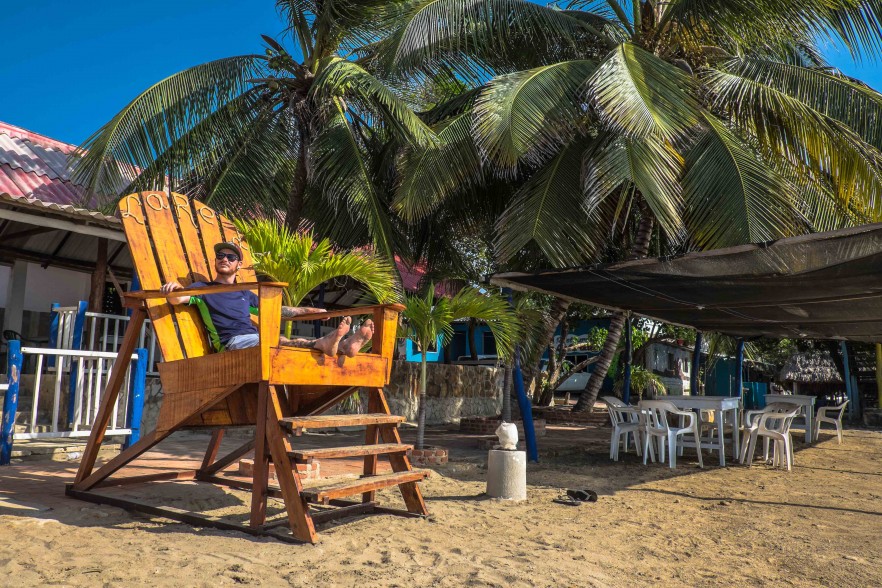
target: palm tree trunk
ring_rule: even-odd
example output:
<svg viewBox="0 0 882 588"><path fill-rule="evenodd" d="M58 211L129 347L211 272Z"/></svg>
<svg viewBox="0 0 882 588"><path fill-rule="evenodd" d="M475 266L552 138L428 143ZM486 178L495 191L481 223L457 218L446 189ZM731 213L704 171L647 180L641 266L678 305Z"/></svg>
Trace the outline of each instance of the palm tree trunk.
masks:
<svg viewBox="0 0 882 588"><path fill-rule="evenodd" d="M467 329L469 349L471 360L476 361L478 360L478 356L476 342L476 328L477 322L474 318L470 318L469 320Z"/></svg>
<svg viewBox="0 0 882 588"><path fill-rule="evenodd" d="M570 305L569 301L558 298L555 298L546 321L544 323L542 331L535 342L535 349L543 349L552 342L555 331L563 319ZM535 386L541 361L541 353L538 357L533 358L528 362L524 362L522 372L525 388L529 397L535 393Z"/></svg>
<svg viewBox="0 0 882 588"><path fill-rule="evenodd" d="M426 352L424 347L421 354L421 364L420 387L418 410L418 424L416 444L415 449L422 450L425 442L426 398L427 376L426 370L427 366Z"/></svg>
<svg viewBox="0 0 882 588"><path fill-rule="evenodd" d="M618 346L625 322L625 313L614 313L612 318L608 334L598 360L587 384L573 410L575 412L581 412L590 411L596 400ZM632 251L632 258L635 259L647 256L653 224L653 217L645 212L638 226L637 236Z"/></svg>
<svg viewBox="0 0 882 588"><path fill-rule="evenodd" d="M307 158L309 137L304 127L305 122L298 125L301 129L299 133L298 159L287 207L285 223L288 228L292 231L297 231L301 220L304 206L304 202L308 178L307 170L308 164Z"/></svg>

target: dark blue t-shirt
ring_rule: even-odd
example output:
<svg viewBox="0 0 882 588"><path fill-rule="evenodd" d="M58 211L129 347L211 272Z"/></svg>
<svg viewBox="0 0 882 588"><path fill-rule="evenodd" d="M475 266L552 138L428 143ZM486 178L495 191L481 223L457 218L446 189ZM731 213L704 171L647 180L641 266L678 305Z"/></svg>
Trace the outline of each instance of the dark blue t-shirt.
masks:
<svg viewBox="0 0 882 588"><path fill-rule="evenodd" d="M199 295L207 307L213 324L218 334L221 344L226 345L229 339L237 335L250 334L257 334L258 330L251 320L251 307L257 309L259 305L258 297L250 290ZM211 285L220 285L220 283L213 281L208 283L202 282L194 282L187 288L196 288Z"/></svg>

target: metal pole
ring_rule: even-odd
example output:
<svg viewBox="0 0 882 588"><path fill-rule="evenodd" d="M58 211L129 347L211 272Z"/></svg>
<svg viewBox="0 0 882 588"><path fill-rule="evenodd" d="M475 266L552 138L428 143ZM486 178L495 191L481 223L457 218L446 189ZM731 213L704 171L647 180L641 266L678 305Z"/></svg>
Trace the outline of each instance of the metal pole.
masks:
<svg viewBox="0 0 882 588"><path fill-rule="evenodd" d="M736 350L736 369L735 380L736 396L740 398L742 396L743 380L744 339L738 339Z"/></svg>
<svg viewBox="0 0 882 588"><path fill-rule="evenodd" d="M146 384L146 375L148 360L148 351L144 348L139 348L134 351L137 355L135 363L130 396L130 407L127 413L127 426L131 431L131 433L124 443L125 450L140 439L140 427L143 413L144 399Z"/></svg>
<svg viewBox="0 0 882 588"><path fill-rule="evenodd" d="M0 465L9 465L11 458L15 419L17 409L19 393L19 385L23 360L21 349L21 341L11 339L8 343L8 357L7 370L8 388L4 397L2 421L0 421Z"/></svg>
<svg viewBox="0 0 882 588"><path fill-rule="evenodd" d="M511 394L512 368L507 365L503 366L504 372L502 396L502 412L501 417L503 422L511 422Z"/></svg>
<svg viewBox="0 0 882 588"><path fill-rule="evenodd" d="M692 364L690 376L690 395L697 395L699 386L698 384L699 380L700 360L702 340L702 332L697 332L694 350L693 353Z"/></svg>
<svg viewBox="0 0 882 588"><path fill-rule="evenodd" d="M847 397L849 401L848 411L850 420L854 418L856 414L857 396L855 388L852 381L848 349L846 341L841 341L840 343L844 366L845 374L845 380Z"/></svg>
<svg viewBox="0 0 882 588"><path fill-rule="evenodd" d="M625 322L625 361L623 381L623 394L622 399L625 405L630 404L631 367L632 361L632 343L631 320L631 316L629 312Z"/></svg>
<svg viewBox="0 0 882 588"><path fill-rule="evenodd" d="M527 448L528 461L538 462L538 451L532 414L532 408L530 399L526 396L520 364L520 345L515 346L514 358L513 379L515 389L517 393L523 424L524 432Z"/></svg>

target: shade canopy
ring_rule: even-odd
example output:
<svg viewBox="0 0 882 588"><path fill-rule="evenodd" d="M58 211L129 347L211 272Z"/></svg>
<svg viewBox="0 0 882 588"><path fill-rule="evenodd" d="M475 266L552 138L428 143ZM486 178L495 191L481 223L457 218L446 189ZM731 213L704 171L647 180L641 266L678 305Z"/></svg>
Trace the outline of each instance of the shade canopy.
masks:
<svg viewBox="0 0 882 588"><path fill-rule="evenodd" d="M504 273L493 276L491 283L515 289L547 293L573 301L627 311L661 321L744 338L756 337L837 339L870 342L882 342L882 223L859 227L684 255L666 259L644 259L608 265L524 273Z"/></svg>

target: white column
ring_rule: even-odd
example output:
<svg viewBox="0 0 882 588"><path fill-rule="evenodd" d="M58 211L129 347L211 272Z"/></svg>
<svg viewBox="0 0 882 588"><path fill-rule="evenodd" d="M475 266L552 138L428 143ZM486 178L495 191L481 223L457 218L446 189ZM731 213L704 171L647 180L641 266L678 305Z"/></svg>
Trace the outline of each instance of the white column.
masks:
<svg viewBox="0 0 882 588"><path fill-rule="evenodd" d="M15 260L11 273L7 293L7 304L4 313L4 330L12 330L21 333L22 327L25 296L26 292L27 272L27 262L23 260Z"/></svg>

